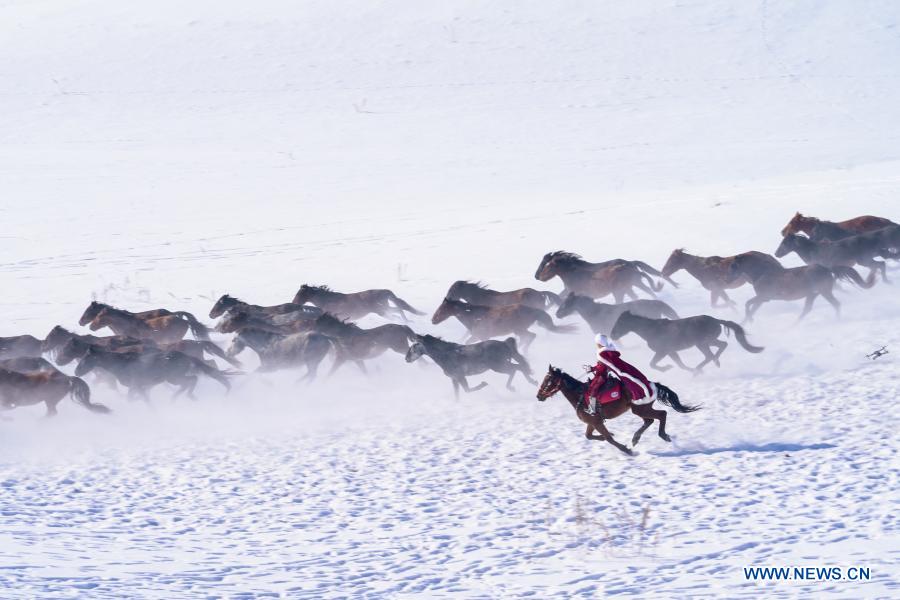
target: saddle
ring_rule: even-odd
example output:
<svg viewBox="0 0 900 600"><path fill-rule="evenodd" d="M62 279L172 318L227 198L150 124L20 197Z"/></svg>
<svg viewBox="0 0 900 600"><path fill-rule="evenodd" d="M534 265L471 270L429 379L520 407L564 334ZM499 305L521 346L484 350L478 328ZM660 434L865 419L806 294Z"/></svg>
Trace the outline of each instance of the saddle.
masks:
<svg viewBox="0 0 900 600"><path fill-rule="evenodd" d="M603 384L596 393L598 404L605 404L614 402L620 400L625 391L620 380L612 376L608 376Z"/></svg>

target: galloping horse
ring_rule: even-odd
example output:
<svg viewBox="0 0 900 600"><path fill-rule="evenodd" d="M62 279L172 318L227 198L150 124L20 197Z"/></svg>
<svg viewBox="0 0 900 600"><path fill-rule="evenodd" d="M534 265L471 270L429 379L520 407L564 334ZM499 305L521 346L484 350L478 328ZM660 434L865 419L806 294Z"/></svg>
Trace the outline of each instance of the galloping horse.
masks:
<svg viewBox="0 0 900 600"><path fill-rule="evenodd" d="M162 328L168 326L169 320L162 320L161 317L174 317L185 320L196 339L201 340L208 340L208 328L204 325L191 313L184 311L171 311L162 308L139 312L131 312L123 309L119 309L97 301L92 301L79 320L79 325L84 326L93 321L106 308L119 314L129 316L145 322L152 328Z"/></svg>
<svg viewBox="0 0 900 600"><path fill-rule="evenodd" d="M680 316L666 303L659 300L643 299L617 304L609 304L597 302L588 297L572 293L566 296L556 313L556 318L562 318L576 312L586 321L594 333L609 333L621 314L628 311L634 314L651 318L664 318L676 319Z"/></svg>
<svg viewBox="0 0 900 600"><path fill-rule="evenodd" d="M821 220L814 217L805 216L797 212L782 230L780 235L785 236L791 234L806 233L812 239L816 241L827 240L838 240L853 235L876 230L897 224L888 219L870 215L861 216L839 222L833 222Z"/></svg>
<svg viewBox="0 0 900 600"><path fill-rule="evenodd" d="M520 304L538 309L545 310L551 306L561 304L560 296L552 292L536 290L531 288L524 288L503 292L489 289L485 284L459 280L452 284L445 297L455 300L463 300L472 304L484 306L503 306Z"/></svg>
<svg viewBox="0 0 900 600"><path fill-rule="evenodd" d="M537 280L546 282L556 276L560 277L565 287L564 294L571 292L589 296L597 300L612 293L616 303L621 303L626 295L636 300L635 287L642 290L652 297L662 288L662 283L655 283L638 261L627 261L619 259L602 263L591 263L584 260L577 254L560 251L554 251L544 256L535 274Z"/></svg>
<svg viewBox="0 0 900 600"><path fill-rule="evenodd" d="M262 306L247 303L229 295L225 294L219 298L210 311L209 318L217 318L226 312L235 309L252 314L277 315L285 314L305 309L303 305L292 303L287 303L270 306Z"/></svg>
<svg viewBox="0 0 900 600"><path fill-rule="evenodd" d="M814 241L805 236L794 234L785 235L775 252L775 256L780 258L791 252L797 253L805 264L818 264L829 268L837 266L853 267L857 264L870 268L870 275L880 272L884 281L887 282L886 263L874 259L879 256L895 257L882 242L881 230L868 233L849 236L836 241Z"/></svg>
<svg viewBox="0 0 900 600"><path fill-rule="evenodd" d="M417 338L415 333L409 326L397 324L387 324L368 329L362 328L355 324L341 320L333 315L326 313L312 321L304 321L302 326L304 331L316 331L338 340L339 351L331 370L331 374L347 361L354 361L363 373L368 372L363 361L379 356L389 350L405 355L410 345Z"/></svg>
<svg viewBox="0 0 900 600"><path fill-rule="evenodd" d="M180 315L174 314L145 319L126 311L105 306L90 322L90 330L95 331L108 326L115 334L164 344L176 342L183 339L189 328L198 340L208 340L208 329L198 322L183 319Z"/></svg>
<svg viewBox="0 0 900 600"><path fill-rule="evenodd" d="M748 278L741 276L733 276L730 269L732 263L739 257L750 255L757 256L759 260L781 266L779 262L774 257L760 252L752 251L728 257L714 256L702 257L689 254L682 249L676 249L671 254L663 268L662 273L669 276L682 269L686 270L689 274L699 281L704 288L710 291L710 301L712 307L716 307L718 298L722 298L727 306L736 305L726 293L725 289L734 289L748 283Z"/></svg>
<svg viewBox="0 0 900 600"><path fill-rule="evenodd" d="M343 293L334 291L326 286L312 286L303 284L293 299L294 304L304 304L308 302L340 318L355 320L373 313L386 318L393 316L399 316L404 322L409 322L404 311L417 315L425 315L388 289L376 289L350 293Z"/></svg>
<svg viewBox="0 0 900 600"><path fill-rule="evenodd" d="M665 427L667 415L665 411L654 409L652 403L636 405L632 403L632 397L623 385L620 398L611 402L597 405L597 412L592 415L587 413L584 408L584 397L589 385L550 365L537 394L537 400L542 401L561 391L575 410L578 418L587 425L585 437L591 440L604 440L628 455L634 455L633 450L616 441L604 424L605 420L616 418L630 409L632 413L643 419L643 425L633 434L632 447L637 444L645 430L649 428L654 420L659 421L659 437L668 443L672 441L665 431ZM656 382L657 395L656 399L661 403L672 408L677 412L686 413L697 411L700 407L681 404L677 394L666 386ZM601 433L595 436L594 431Z"/></svg>
<svg viewBox="0 0 900 600"><path fill-rule="evenodd" d="M314 380L320 364L331 350L339 351L338 342L333 338L317 332L306 332L283 335L255 328L244 328L236 335L228 352L228 356L234 356L242 351L245 347L249 347L258 355L260 362L258 370L264 372L287 368L306 366L307 372L301 380Z"/></svg>
<svg viewBox="0 0 900 600"><path fill-rule="evenodd" d="M42 402L46 405L46 416L51 417L57 414L56 406L68 394L80 405L95 413L110 413L110 408L98 403L92 403L90 389L86 382L77 376L69 376L51 367L51 369L41 368L29 369L25 372L0 367L0 409L10 410L19 406L38 404Z"/></svg>

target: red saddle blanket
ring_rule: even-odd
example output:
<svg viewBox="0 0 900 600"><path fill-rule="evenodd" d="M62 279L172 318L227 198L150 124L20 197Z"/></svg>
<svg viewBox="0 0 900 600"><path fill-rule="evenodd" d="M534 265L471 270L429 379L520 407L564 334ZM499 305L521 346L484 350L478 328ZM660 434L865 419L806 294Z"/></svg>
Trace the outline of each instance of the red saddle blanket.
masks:
<svg viewBox="0 0 900 600"><path fill-rule="evenodd" d="M614 402L620 400L624 391L622 385L621 381L611 377L610 376L597 393L598 403L603 404Z"/></svg>

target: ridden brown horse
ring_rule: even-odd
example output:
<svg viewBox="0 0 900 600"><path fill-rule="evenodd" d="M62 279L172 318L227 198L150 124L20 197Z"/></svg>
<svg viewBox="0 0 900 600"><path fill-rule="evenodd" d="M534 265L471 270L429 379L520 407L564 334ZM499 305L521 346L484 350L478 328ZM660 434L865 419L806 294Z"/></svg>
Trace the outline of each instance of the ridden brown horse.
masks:
<svg viewBox="0 0 900 600"><path fill-rule="evenodd" d="M79 321L79 325L84 326L92 322L105 308L125 315L129 315L146 322L153 327L158 325L165 326L168 321L158 320L162 317L172 316L186 321L196 339L201 340L208 340L208 328L197 320L195 316L185 311L170 311L162 308L139 312L131 312L123 309L119 309L97 301L92 301L83 314Z"/></svg>
<svg viewBox="0 0 900 600"><path fill-rule="evenodd" d="M313 321L305 321L303 325L304 331L316 331L337 340L339 349L334 363L330 372L333 373L347 361L353 361L366 374L367 370L363 361L377 357L389 350L405 355L410 345L416 338L416 334L409 326L397 324L387 324L368 329L361 328L357 325L340 319L326 312Z"/></svg>
<svg viewBox="0 0 900 600"><path fill-rule="evenodd" d="M773 300L794 300L805 299L804 309L797 320L802 320L810 311L816 298L820 295L834 307L837 315L840 316L840 304L833 294L836 279L848 281L864 289L871 288L874 284L874 274L870 274L869 279L864 281L853 268L841 266L830 268L819 265L791 268L777 267L755 256L739 256L732 262L731 270L734 277L744 275L749 279L756 295L745 303L745 322L752 321L753 316L763 303Z"/></svg>
<svg viewBox="0 0 900 600"><path fill-rule="evenodd" d="M680 316L666 303L659 300L641 299L620 304L606 304L595 301L588 297L572 293L566 296L556 313L556 318L563 318L576 312L586 321L594 333L608 333L623 312L629 311L635 314L652 318L664 318L676 319Z"/></svg>
<svg viewBox="0 0 900 600"><path fill-rule="evenodd" d="M355 320L373 313L386 318L394 316L400 317L404 321L408 321L405 312L409 312L416 315L425 315L387 289L375 289L352 293L343 293L334 291L326 286L312 286L303 284L292 301L296 304L302 304L309 303L319 307L329 313L343 319Z"/></svg>
<svg viewBox="0 0 900 600"><path fill-rule="evenodd" d="M116 352L91 346L75 368L75 375L80 377L96 368L100 368L114 375L120 384L128 388L130 397L140 396L147 401L148 390L164 381L180 387L174 397L186 393L194 399L193 391L197 383L199 374L215 379L229 391L231 387L227 377L230 373L220 371L201 360L176 351L164 351L153 349L146 349L142 351L124 351Z"/></svg>
<svg viewBox="0 0 900 600"><path fill-rule="evenodd" d="M522 342L524 351L526 351L537 335L527 329L536 323L549 331L559 333L575 333L578 329L571 325L557 325L547 313L542 310L523 305L493 306L480 306L445 298L432 317L432 323L437 324L451 317L455 317L465 326L469 333L468 341L474 340L479 341L512 334L517 336Z"/></svg>
<svg viewBox="0 0 900 600"><path fill-rule="evenodd" d="M0 359L23 357L38 357L42 354L41 341L30 335L18 335L20 336L0 337Z"/></svg>
<svg viewBox="0 0 900 600"><path fill-rule="evenodd" d="M202 330L196 328L188 321L174 314L145 319L136 316L128 312L109 307L100 310L90 323L90 330L95 331L108 326L115 334L165 344L180 341L190 328L197 339L208 339L208 332L204 325Z"/></svg>
<svg viewBox="0 0 900 600"><path fill-rule="evenodd" d="M631 395L623 385L620 399L607 403L597 405L597 412L593 415L586 412L584 408L584 400L587 384L550 365L537 394L537 400L542 401L561 391L575 410L577 417L586 425L585 438L592 440L604 440L628 455L634 455L633 450L616 441L605 425L604 421L618 417L630 409L632 413L643 419L643 425L633 434L632 447L636 445L644 432L655 421L659 421L659 437L668 443L672 441L665 431L667 412L652 408L653 403L633 405ZM677 412L684 413L694 412L701 407L684 405L679 400L677 394L666 386L656 382L657 395L656 399L661 403L672 408ZM594 431L601 433L595 436Z"/></svg>
<svg viewBox="0 0 900 600"><path fill-rule="evenodd" d="M291 303L287 303L270 306L264 306L249 304L229 295L225 294L219 298L210 311L209 318L217 318L226 312L233 310L244 312L251 314L274 315L280 315L303 310L308 307L299 304Z"/></svg>
<svg viewBox="0 0 900 600"><path fill-rule="evenodd" d="M68 394L80 405L95 413L110 413L110 408L98 403L92 403L90 399L90 387L79 377L69 376L55 369L51 364L51 369L30 369L25 372L0 367L0 409L9 410L18 407L44 403L47 411L46 416L51 417L57 414L57 405Z"/></svg>
<svg viewBox="0 0 900 600"><path fill-rule="evenodd" d="M455 300L463 300L472 304L484 306L503 306L520 304L534 308L544 310L561 302L560 296L552 292L535 290L531 288L525 288L504 292L489 289L485 284L459 280L452 284L445 297Z"/></svg>
<svg viewBox="0 0 900 600"><path fill-rule="evenodd" d="M655 319L638 316L626 311L619 317L610 334L614 340L632 332L643 338L654 353L650 366L661 371L669 370L671 366L658 366L659 361L668 356L681 368L698 374L707 363L713 362L720 367L719 359L728 345L725 341L718 339L723 330L733 332L740 345L749 352L754 353L762 352L764 348L754 346L749 343L742 327L734 322L703 315L679 319ZM684 350L694 346L704 354L704 360L693 369L685 366L678 355L678 351ZM713 354L710 346L715 346L718 350Z"/></svg>
<svg viewBox="0 0 900 600"><path fill-rule="evenodd" d="M616 303L621 303L626 295L636 300L635 287L644 291L652 297L662 288L662 283L656 284L641 266L636 265L640 261L627 261L619 259L602 263L591 263L584 260L577 254L560 251L554 251L544 256L535 274L537 280L546 282L558 275L563 282L565 289L563 294L572 292L589 296L597 300L612 293Z"/></svg>
<svg viewBox="0 0 900 600"><path fill-rule="evenodd" d="M469 393L479 390L487 386L487 382L482 382L473 387L469 386L466 377L480 374L489 370L508 375L506 388L514 392L512 381L516 373L520 373L529 383L538 384L531 376L531 370L526 359L518 352L515 339L511 337L503 341L489 340L467 345L456 344L431 335L417 336L417 341L412 345L406 355L406 362L410 363L425 355L429 356L451 380L457 400L460 388Z"/></svg>
<svg viewBox="0 0 900 600"><path fill-rule="evenodd" d="M780 267L780 263L772 256L760 252L752 251L728 257L714 256L702 257L689 254L682 249L677 249L672 252L662 270L663 274L669 276L682 269L686 270L689 274L699 281L704 288L710 291L710 301L712 307L716 307L718 298L722 298L725 302L725 306L732 306L736 304L730 299L725 290L737 288L749 282L746 277L738 276L733 276L730 269L731 265L737 257L748 255L755 255L762 261L766 261Z"/></svg>
<svg viewBox="0 0 900 600"><path fill-rule="evenodd" d="M785 236L791 234L805 233L815 240L838 240L853 235L876 230L897 224L888 219L870 215L861 216L839 222L824 221L813 217L805 216L797 212L782 230L780 235Z"/></svg>
<svg viewBox="0 0 900 600"><path fill-rule="evenodd" d="M844 266L851 267L857 264L869 268L871 277L880 272L884 281L887 282L886 264L882 261L875 260L876 255L894 257L882 240L881 229L873 232L849 236L836 241L814 241L805 236L794 234L785 235L775 252L775 256L781 258L791 252L797 253L805 264L817 264L827 267Z"/></svg>

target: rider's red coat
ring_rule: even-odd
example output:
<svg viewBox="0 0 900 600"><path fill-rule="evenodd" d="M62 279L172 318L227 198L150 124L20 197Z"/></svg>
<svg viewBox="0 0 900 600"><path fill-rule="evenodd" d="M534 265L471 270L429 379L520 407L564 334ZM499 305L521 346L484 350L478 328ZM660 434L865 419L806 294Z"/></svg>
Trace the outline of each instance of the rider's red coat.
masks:
<svg viewBox="0 0 900 600"><path fill-rule="evenodd" d="M598 361L591 371L594 375L588 390L588 397L595 395L610 373L614 374L628 390L633 399L637 400L643 398L647 395L647 390L651 389L649 380L636 368L622 359L618 351L605 349L598 354Z"/></svg>

